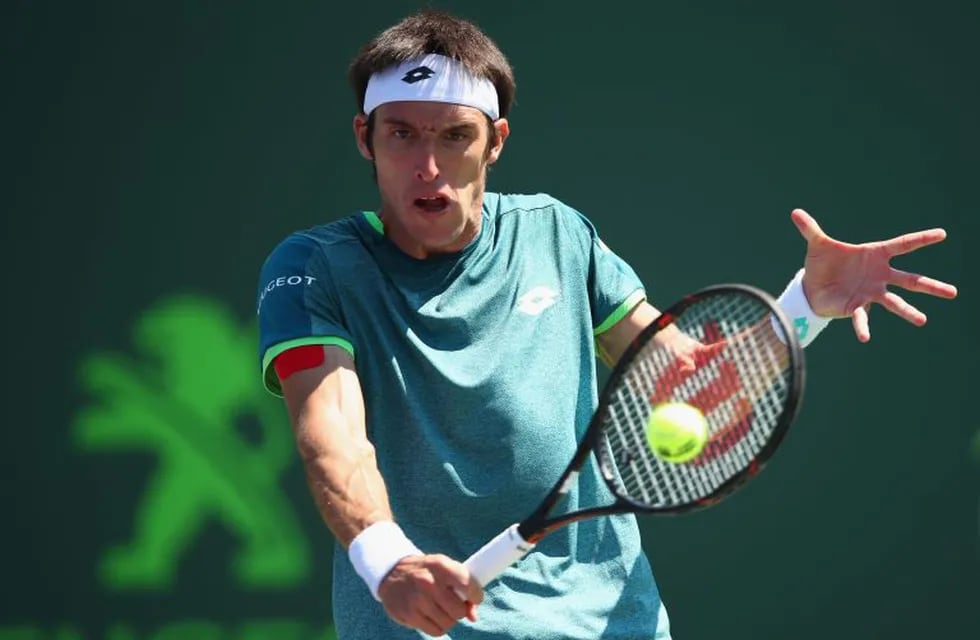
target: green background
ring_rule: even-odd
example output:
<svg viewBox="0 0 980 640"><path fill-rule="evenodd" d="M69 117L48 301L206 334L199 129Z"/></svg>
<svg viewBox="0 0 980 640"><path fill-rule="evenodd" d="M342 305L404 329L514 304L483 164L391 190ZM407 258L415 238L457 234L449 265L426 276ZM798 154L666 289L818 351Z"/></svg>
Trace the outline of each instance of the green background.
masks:
<svg viewBox="0 0 980 640"><path fill-rule="evenodd" d="M949 230L948 242L895 262L959 285L955 303L909 295L931 318L921 330L875 308L871 344L858 345L846 321L834 323L807 353L809 384L801 416L766 473L731 500L698 515L645 520L645 539L678 639L974 638L980 625L979 456L970 453L979 422L965 411L975 383L977 267L966 267L977 234L979 21L976 6L942 0L929 3L737 3L437 2L478 22L509 55L519 82L508 147L489 180L495 191L552 193L591 216L608 244L633 264L660 305L706 284L741 280L777 293L801 263L804 246L787 214L796 205L808 209L831 235L859 242L938 225ZM106 549L132 538L134 515L159 462L152 451L84 452L72 436L73 419L93 401L79 381L79 364L91 353L135 354L132 328L155 303L179 294L200 295L223 304L246 331L253 319L257 271L266 253L288 232L377 205L369 167L356 153L350 124L356 104L345 83L346 65L362 43L420 3L234 2L81 3L11 0L0 11L0 146L2 150L4 398L0 606L0 633L13 637L162 637L174 621L201 621L182 637L245 637L248 620L280 620L297 637L311 637L329 626L329 532L321 525L297 463L280 476L280 486L301 521L312 551L310 576L290 588L243 587L228 568L239 542L233 529L211 519L187 545L170 589L114 591L98 579L98 561Z"/></svg>

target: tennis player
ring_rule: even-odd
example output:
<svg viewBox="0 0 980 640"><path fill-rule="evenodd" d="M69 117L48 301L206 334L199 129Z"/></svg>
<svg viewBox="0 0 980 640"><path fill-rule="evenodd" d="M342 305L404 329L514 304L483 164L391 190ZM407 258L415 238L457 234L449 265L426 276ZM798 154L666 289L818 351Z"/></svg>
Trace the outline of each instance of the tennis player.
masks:
<svg viewBox="0 0 980 640"><path fill-rule="evenodd" d="M471 22L429 10L407 18L380 34L358 53L349 72L360 110L352 121L357 147L376 170L380 207L290 235L274 249L261 270L258 297L261 372L268 390L284 397L313 496L337 544L333 568L333 615L340 638L392 640L448 634L456 640L499 638L570 639L670 638L668 618L632 515L592 519L558 530L484 590L459 562L536 505L565 467L597 403L596 358L614 363L633 337L657 315L635 270L604 245L587 217L549 195L503 195L486 191L487 169L499 160L511 130L507 119L516 87L510 65L495 44ZM829 238L806 212L795 210L791 217L808 244L805 262L780 299L806 344L834 317L851 317L858 340L870 339L867 310L874 302L918 326L926 316L886 288L891 285L935 296L954 298L954 286L890 268L889 258L943 240L943 230L921 231L883 242L848 244ZM589 464L569 494L569 508L609 500L597 470Z"/></svg>

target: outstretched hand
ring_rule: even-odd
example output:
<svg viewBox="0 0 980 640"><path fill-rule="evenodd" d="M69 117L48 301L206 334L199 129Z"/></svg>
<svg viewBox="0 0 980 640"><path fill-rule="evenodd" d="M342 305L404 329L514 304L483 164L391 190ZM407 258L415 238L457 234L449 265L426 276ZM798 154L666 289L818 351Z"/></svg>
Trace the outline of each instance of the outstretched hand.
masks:
<svg viewBox="0 0 980 640"><path fill-rule="evenodd" d="M956 298L956 286L923 275L906 272L892 267L889 261L895 256L909 253L944 240L947 232L938 228L909 233L886 240L855 244L845 243L830 237L822 230L814 218L800 208L791 213L792 220L807 243L803 289L811 307L817 315L828 317L850 317L858 340L865 343L870 340L868 312L873 303L879 304L891 312L917 326L925 325L927 319L925 314L888 288L892 285L911 291L948 299Z"/></svg>

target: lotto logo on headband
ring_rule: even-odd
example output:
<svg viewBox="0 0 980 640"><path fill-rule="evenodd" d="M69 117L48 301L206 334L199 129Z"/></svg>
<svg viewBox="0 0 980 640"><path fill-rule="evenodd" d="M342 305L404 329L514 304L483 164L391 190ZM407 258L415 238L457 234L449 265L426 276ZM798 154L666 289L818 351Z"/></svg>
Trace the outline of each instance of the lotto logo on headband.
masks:
<svg viewBox="0 0 980 640"><path fill-rule="evenodd" d="M431 78L435 72L429 68L424 66L420 66L406 73L402 80L404 82L410 84L414 84L417 82Z"/></svg>
<svg viewBox="0 0 980 640"><path fill-rule="evenodd" d="M366 88L363 107L365 114L370 115L375 108L386 103L402 101L417 101L440 102L472 107L484 112L492 121L499 118L499 102L495 86L489 79L472 74L461 62L438 54L425 54L372 74Z"/></svg>

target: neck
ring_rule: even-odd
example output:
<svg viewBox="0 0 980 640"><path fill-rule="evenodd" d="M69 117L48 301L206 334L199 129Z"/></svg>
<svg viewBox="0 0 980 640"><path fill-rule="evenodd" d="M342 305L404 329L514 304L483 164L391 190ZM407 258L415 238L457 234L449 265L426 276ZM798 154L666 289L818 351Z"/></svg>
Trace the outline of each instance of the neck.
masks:
<svg viewBox="0 0 980 640"><path fill-rule="evenodd" d="M482 226L483 191L473 202L461 227L452 239L445 244L435 245L428 244L408 234L398 222L398 216L394 215L386 216L384 211L390 207L383 203L378 215L385 225L385 234L392 243L402 252L415 259L424 260L430 258L459 252L468 246L480 233Z"/></svg>

